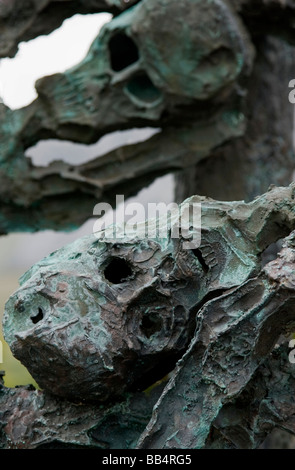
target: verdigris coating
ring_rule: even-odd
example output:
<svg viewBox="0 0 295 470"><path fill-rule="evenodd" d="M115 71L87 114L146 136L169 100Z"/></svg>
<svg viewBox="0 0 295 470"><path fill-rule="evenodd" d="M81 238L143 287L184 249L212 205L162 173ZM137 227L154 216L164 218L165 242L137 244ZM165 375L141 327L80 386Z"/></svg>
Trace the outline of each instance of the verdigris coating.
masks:
<svg viewBox="0 0 295 470"><path fill-rule="evenodd" d="M200 246L195 249L183 249L190 233L197 236L198 229L190 218L185 221L190 232L181 233L181 238L172 238L170 231L167 238L101 240L91 234L54 253L33 267L21 280L21 287L8 301L4 318L4 334L15 356L27 367L42 389L70 399L106 401L120 396L127 391L144 388L171 370L187 348L196 328L196 314L206 302L245 282L259 271L263 251L272 243L286 235L295 227L294 200L295 188L292 184L289 188L274 188L250 203L238 202L219 202L201 197L193 197L183 203L181 213L189 214L182 209L197 202L202 204L202 234ZM180 221L172 217L172 228Z"/></svg>
<svg viewBox="0 0 295 470"><path fill-rule="evenodd" d="M267 2L246 0L187 0L183 1L167 0L160 2L152 0L79 0L67 1L3 0L0 4L0 22L1 30L0 57L15 55L19 42L53 31L65 19L77 13L111 12L114 16L97 37L84 60L67 72L40 79L36 85L38 97L30 106L13 111L0 102L0 200L1 204L0 233L49 229L72 230L91 218L93 206L99 201L112 202L114 194L124 193L126 197L134 195L158 176L189 168L190 176L192 166L199 163L196 178L203 181L188 194L209 194L218 199L250 199L265 191L269 184L288 185L294 166L294 154L290 137L292 117L286 100L289 72L293 68L292 53L278 42L269 39L269 35L294 43L293 21L294 7L292 0ZM93 143L109 132L146 126L156 128L159 133L145 142L121 147L84 165L70 165L58 160L47 167L34 166L28 157L31 146L45 139L65 139L81 143ZM209 170L216 175L217 182L207 179L207 167L202 160L211 156ZM220 171L228 175L228 180L219 177ZM179 200L184 200L188 195L180 192ZM281 98L268 100L275 94ZM210 187L220 188L212 193ZM272 121L265 116L274 116Z"/></svg>
<svg viewBox="0 0 295 470"><path fill-rule="evenodd" d="M205 305L198 315L198 326L188 350L176 367L168 384L154 408L151 420L139 441L138 448L199 448L210 447L212 422L217 421L217 427L225 441L228 434L227 427L231 427L227 420L228 405L236 400L236 415L239 415L238 407L244 408L251 403L247 391L251 393L251 387L255 387L255 381L251 382L258 368L280 344L280 335L287 335L284 341L288 344L287 338L294 330L295 320L295 231L284 240L283 248L276 259L268 263L258 276L248 280L236 288ZM268 405L274 413L279 400L278 415L284 409L287 423L290 415L291 390L283 381L279 388L274 386L273 398ZM234 438L232 429L229 433L233 442L243 447L250 446L250 435L244 440L237 432ZM268 410L263 408L267 402L262 399L261 414L267 416ZM236 430L243 434L242 426L237 426ZM247 405L243 401L243 391L248 388L244 395ZM173 414L173 420L166 419ZM256 432L254 423L253 436ZM223 436L223 426L226 432ZM267 427L267 418L264 425Z"/></svg>
<svg viewBox="0 0 295 470"><path fill-rule="evenodd" d="M174 0L143 0L135 5L131 2L93 2L93 7L107 5L111 8L116 4L118 13L128 7L105 25L93 43L84 60L76 66L64 72L40 79L36 84L38 98L29 106L13 111L0 102L0 124L1 128L0 151L0 200L3 206L0 222L0 233L24 230L33 231L45 228L71 229L80 225L91 216L93 206L100 200L108 202L119 189L127 196L132 195L159 175L190 166L211 154L212 150L229 140L243 134L246 123L243 111L248 79L251 73L255 52L248 32L234 10L221 0L185 0L181 2ZM93 143L110 131L147 127L158 129L158 134L144 143L122 147L86 164L74 166L57 160L48 167L35 167L25 155L25 151L43 139L69 140L86 144ZM36 15L48 6L48 18L52 2L45 0L40 3ZM0 4L0 12L5 16L11 15L11 7ZM13 34L13 29L7 21L6 28ZM58 2L61 12L65 2Z"/></svg>
<svg viewBox="0 0 295 470"><path fill-rule="evenodd" d="M23 387L10 390L3 386L0 370L0 448L77 447L120 448L257 448L276 425L295 434L293 397L294 375L283 335L294 331L295 302L294 289L295 242L294 231L284 239L283 247L274 261L262 268L265 248L294 229L294 187L273 189L252 203L223 203L203 198L190 198L203 204L203 228L201 245L186 251L184 235L179 239L124 239L113 243L89 237L46 258L22 278L22 288L8 301L5 321L7 338L16 353L42 385L43 392ZM207 1L67 0L3 0L0 4L0 56L14 55L19 42L53 30L74 13L108 11L116 15L95 41L85 60L72 70L38 81L38 99L26 108L14 111L0 104L0 198L1 202L0 233L48 228L73 228L88 218L98 200L111 202L119 187L126 197L152 181L155 176L191 166L208 156L220 157L215 169L223 200L226 168L219 152L233 156L228 173L236 186L248 179L247 199L263 192L269 183L288 184L294 167L288 127L292 120L286 105L289 73L293 63L280 38L294 44L294 0L255 1L249 0ZM126 146L78 168L58 161L46 168L34 167L23 152L40 140L52 137L90 143L111 130L148 126L162 129L156 136L141 144ZM170 376L150 392L140 391L171 370ZM207 161L198 179L206 179L205 189L212 185L206 175ZM187 219L187 230L198 232L196 225ZM229 199L233 199L232 184L228 184ZM209 192L193 189L188 194ZM241 137L237 146L234 137Z"/></svg>

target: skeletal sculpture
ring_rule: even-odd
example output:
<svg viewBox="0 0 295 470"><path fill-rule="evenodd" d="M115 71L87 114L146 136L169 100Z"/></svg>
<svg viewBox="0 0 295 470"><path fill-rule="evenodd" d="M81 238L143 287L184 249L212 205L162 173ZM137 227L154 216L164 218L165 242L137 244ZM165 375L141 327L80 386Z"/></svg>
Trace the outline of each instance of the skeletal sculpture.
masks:
<svg viewBox="0 0 295 470"><path fill-rule="evenodd" d="M157 2L153 0L144 0L132 6L133 2L92 2L92 8L113 8L113 3L128 9L105 25L82 62L66 72L39 80L36 85L38 97L31 105L19 110L12 111L2 104L0 108L1 137L0 144L1 171L0 199L3 207L0 224L0 231L4 233L21 229L34 231L45 227L58 229L78 226L91 216L93 205L99 200L109 201L119 188L125 195L132 194L161 173L190 166L211 153L213 149L232 138L242 135L246 124L243 109L247 87L247 79L251 73L254 55L254 50L249 34L233 7L220 0L207 2L195 0ZM162 127L162 132L143 144L127 146L86 164L75 166L56 161L47 167L34 167L29 159L24 157L24 151L42 139L54 138L86 143L96 142L98 138L111 131L143 126ZM16 23L13 14L19 2L1 3L0 9L8 36ZM50 18L50 1L38 2L35 13L36 17L46 6ZM61 217L61 203L67 218Z"/></svg>
<svg viewBox="0 0 295 470"><path fill-rule="evenodd" d="M106 413L115 402L121 403L128 392L132 396L173 370L170 380L160 394L150 422L136 445L150 448L175 447L200 448L206 446L213 424L223 409L239 397L272 351L281 334L291 331L294 324L294 239L295 217L294 207L295 185L285 188L273 188L250 203L238 202L224 203L200 197L190 198L189 203L202 203L202 233L200 246L192 250L182 249L188 236L178 238L109 240L88 236L54 253L33 267L21 280L21 288L8 300L4 322L4 334L13 352L29 369L46 394L54 394L77 403L93 402L94 409L103 400ZM290 233L277 259L262 267L261 256L267 246ZM190 233L198 229L187 220ZM171 231L178 221L172 218ZM167 413L175 417L167 423Z"/></svg>
<svg viewBox="0 0 295 470"><path fill-rule="evenodd" d="M287 188L273 188L252 202L221 202L195 196L185 203L202 205L201 245L191 249L183 249L188 237L201 232L187 216L185 232L178 239L171 236L180 221L170 216L171 230L166 238L99 239L91 235L47 257L22 277L20 289L7 302L4 324L5 335L14 353L28 368L43 390L37 391L23 387L11 390L0 384L0 448L58 446L165 448L257 447L276 425L294 433L292 392L295 380L282 336L294 330L294 184ZM19 42L50 31L75 12L111 11L115 18L101 31L83 62L65 73L42 79L37 83L38 99L28 107L14 111L0 104L1 137L0 142L0 233L25 230L73 228L88 218L99 199L111 203L119 189L127 196L135 193L157 175L173 170L190 167L233 138L246 135L247 121L247 93L253 70L259 73L259 63L255 62L255 52L260 48L258 26L264 17L263 34L272 33L293 42L294 2L238 0L226 1L126 0L26 1L20 4L31 14L19 16L20 1L0 2L0 23L3 28L0 46L0 56L13 55ZM146 126L163 129L145 143L121 148L84 165L74 166L56 161L48 167L36 167L24 156L25 150L42 139L55 138L91 143L108 131ZM284 236L283 247L276 260L262 266L263 250ZM61 426L60 413L67 422ZM266 49L273 55L269 40Z"/></svg>
<svg viewBox="0 0 295 470"><path fill-rule="evenodd" d="M163 173L190 168L204 158L212 155L223 144L245 135L248 123L257 114L255 110L249 114L247 93L261 34L273 33L293 43L292 19L294 8L290 0L284 5L279 1L265 2L237 1L166 0L161 3L153 0L131 1L120 0L31 1L14 0L0 2L0 21L1 29L0 52L1 57L15 54L19 42L52 31L66 18L76 12L87 13L108 11L115 17L104 27L82 62L66 72L39 80L36 85L38 97L32 104L22 109L13 111L0 103L1 136L0 141L0 200L1 204L0 233L23 230L35 231L50 227L57 230L77 227L91 217L93 206L99 201L113 202L113 195L124 192L125 196L132 195ZM36 167L24 153L42 139L66 139L82 143L93 143L108 132L144 126L161 128L161 132L143 143L124 146L84 165L70 165L57 160L47 167ZM267 174L261 193L272 183L288 185L291 181L278 170L271 180ZM290 157L285 150L285 166L291 166ZM264 30L258 28L263 17ZM281 23L274 23L273 18L281 18ZM253 191L246 197L253 198Z"/></svg>
<svg viewBox="0 0 295 470"><path fill-rule="evenodd" d="M41 387L59 395L72 399L105 401L135 388L143 388L150 384L151 378L163 377L186 350L194 332L196 315L204 303L236 286L242 285L259 270L261 253L271 244L294 228L294 187L274 189L248 204L240 202L225 203L208 200L203 197L192 197L186 204L202 203L201 245L194 249L184 249L183 233L179 238L172 238L174 224L179 224L178 216L166 238L148 239L144 238L98 239L91 235L59 250L33 267L21 280L22 287L8 302L4 319L4 334L15 356L24 363ZM187 220L191 235L200 229ZM193 217L187 211L185 217Z"/></svg>

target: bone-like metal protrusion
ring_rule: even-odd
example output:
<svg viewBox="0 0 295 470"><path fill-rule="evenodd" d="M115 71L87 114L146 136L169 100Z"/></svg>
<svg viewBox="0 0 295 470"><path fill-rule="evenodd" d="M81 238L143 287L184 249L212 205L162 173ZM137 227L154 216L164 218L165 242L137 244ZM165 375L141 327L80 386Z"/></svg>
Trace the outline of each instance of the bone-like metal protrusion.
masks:
<svg viewBox="0 0 295 470"><path fill-rule="evenodd" d="M91 216L93 206L100 200L107 202L118 187L134 193L164 172L190 166L210 154L215 147L244 133L246 124L243 113L244 92L252 67L254 52L248 33L231 7L222 1L186 0L180 3L176 0L143 0L106 24L81 63L66 72L41 79L36 85L39 96L32 104L23 109L12 111L2 104L0 108L0 174L1 180L0 199L4 206L0 224L0 233L23 229L36 230L44 227L58 229L77 226ZM95 142L108 131L147 126L164 128L161 134L141 145L125 147L87 165L75 167L72 173L64 163L54 163L47 170L36 168L24 157L25 150L43 139L55 138L84 143ZM65 221L59 216L62 211L69 215ZM183 15L183 21L177 21Z"/></svg>
<svg viewBox="0 0 295 470"><path fill-rule="evenodd" d="M45 136L88 143L113 130L151 125L159 127L173 119L191 122L192 114L196 120L200 111L204 116L204 106L200 107L205 101L210 103L211 110L226 102L233 94L241 96L241 90L252 69L254 54L252 43L246 30L235 13L223 1L185 0L181 3L176 0L166 0L162 3L155 0L143 0L106 24L92 45L85 59L78 65L62 74L58 74L39 80L36 85L39 97L33 105L36 126L23 129L23 139L28 146ZM24 116L32 112L29 106Z"/></svg>
<svg viewBox="0 0 295 470"><path fill-rule="evenodd" d="M6 159L1 163L0 174L2 183L0 187L0 200L2 200L2 216L0 220L0 232L6 233L22 229L28 231L40 230L44 227L59 230L77 227L92 216L94 207L99 201L115 204L115 195L123 193L126 199L153 181L155 177L167 172L182 169L209 155L215 147L221 145L224 141L242 135L245 125L244 119L237 119L236 111L217 114L215 118L180 128L169 127L145 142L122 147L111 152L88 163L75 166L59 161L51 163L48 167L34 167L28 159L23 157L18 144L17 131L14 127L14 138L11 130L11 138L4 134L4 138L0 145L3 155L6 151ZM11 117L16 116L5 107L0 105L0 110L6 111L5 118L8 126L16 125Z"/></svg>

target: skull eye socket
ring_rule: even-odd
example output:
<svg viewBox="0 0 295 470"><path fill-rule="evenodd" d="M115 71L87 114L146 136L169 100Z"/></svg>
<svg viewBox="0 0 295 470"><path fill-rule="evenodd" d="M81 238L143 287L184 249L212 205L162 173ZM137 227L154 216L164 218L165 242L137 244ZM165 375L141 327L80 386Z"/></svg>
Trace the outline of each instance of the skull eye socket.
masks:
<svg viewBox="0 0 295 470"><path fill-rule="evenodd" d="M107 266L104 271L104 275L107 280L113 284L119 284L125 282L132 275L132 271L131 268L127 262L127 261L121 258L112 258L108 265Z"/></svg>
<svg viewBox="0 0 295 470"><path fill-rule="evenodd" d="M111 65L112 69L116 72L123 70L139 60L139 53L138 49L136 45L132 39L126 35L122 33L118 33L112 37L109 42L109 49L110 53Z"/></svg>
<svg viewBox="0 0 295 470"><path fill-rule="evenodd" d="M162 94L160 90L156 88L149 77L146 73L141 73L131 79L126 86L127 93L138 100L147 104L151 104L157 101L161 98Z"/></svg>
<svg viewBox="0 0 295 470"><path fill-rule="evenodd" d="M152 312L147 315L144 315L142 319L141 325L141 329L144 334L147 338L149 338L153 335L161 330L163 326L163 321L159 313L153 312Z"/></svg>

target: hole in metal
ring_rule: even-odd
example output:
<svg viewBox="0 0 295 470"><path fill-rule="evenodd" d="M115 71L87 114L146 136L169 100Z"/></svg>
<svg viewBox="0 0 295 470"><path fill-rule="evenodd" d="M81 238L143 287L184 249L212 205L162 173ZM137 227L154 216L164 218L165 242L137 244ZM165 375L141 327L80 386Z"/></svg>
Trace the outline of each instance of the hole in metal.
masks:
<svg viewBox="0 0 295 470"><path fill-rule="evenodd" d="M112 37L109 42L109 46L111 62L111 66L113 70L117 72L123 70L139 60L139 54L138 49L136 45L132 39L123 33L118 33Z"/></svg>
<svg viewBox="0 0 295 470"><path fill-rule="evenodd" d="M162 329L163 323L161 316L157 313L153 312L149 314L144 316L141 323L141 329L144 334L147 338L149 338L154 334L158 332Z"/></svg>
<svg viewBox="0 0 295 470"><path fill-rule="evenodd" d="M55 139L41 140L34 146L27 149L25 153L26 157L31 158L33 165L46 167L55 160L60 160L66 162L73 167L91 161L125 145L130 145L140 143L145 141L157 134L161 132L160 128L145 127L143 128L136 128L120 131L116 131L106 134L95 143L90 145L66 141L62 141Z"/></svg>
<svg viewBox="0 0 295 470"><path fill-rule="evenodd" d="M149 77L146 73L141 73L130 80L126 87L128 93L144 103L151 104L160 99L162 95L161 91L154 85Z"/></svg>
<svg viewBox="0 0 295 470"><path fill-rule="evenodd" d="M42 309L40 308L39 307L38 312L36 315L30 317L33 323L36 324L41 321L44 317L44 314Z"/></svg>
<svg viewBox="0 0 295 470"><path fill-rule="evenodd" d="M198 249L193 249L192 252L196 258L197 258L203 269L206 273L208 272L209 268L204 259L200 250Z"/></svg>
<svg viewBox="0 0 295 470"><path fill-rule="evenodd" d="M132 271L128 263L124 259L120 258L113 258L108 265L105 270L104 273L105 278L109 281L114 284L119 284L124 282L132 275Z"/></svg>

